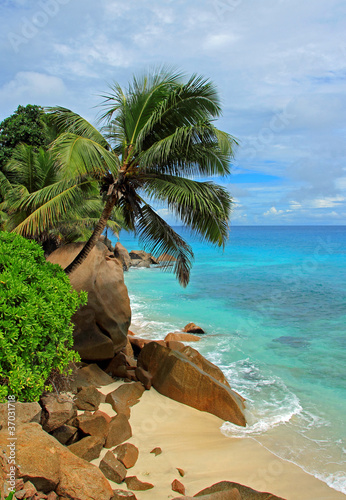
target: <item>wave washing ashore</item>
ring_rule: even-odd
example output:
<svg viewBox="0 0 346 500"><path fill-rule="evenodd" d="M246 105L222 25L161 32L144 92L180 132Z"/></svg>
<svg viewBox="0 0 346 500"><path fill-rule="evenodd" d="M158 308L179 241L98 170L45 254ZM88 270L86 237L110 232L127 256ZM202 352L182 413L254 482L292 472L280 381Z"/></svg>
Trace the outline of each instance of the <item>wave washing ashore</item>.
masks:
<svg viewBox="0 0 346 500"><path fill-rule="evenodd" d="M196 257L190 284L185 290L181 288L170 273L164 273L158 269L132 269L124 275L130 294L133 316L133 328L140 334L149 338L162 338L170 331L178 330L191 321L201 324L207 333L198 344L194 344L203 355L222 368L234 389L246 398L248 425L245 429L226 423L221 428L222 434L234 438L251 437L276 455L294 463L338 491L346 493L345 438L344 416L346 412L345 380L346 268L346 227L233 227L224 253L194 240L185 232L185 237L192 245ZM131 234L121 233L120 242L130 250L140 248Z"/></svg>

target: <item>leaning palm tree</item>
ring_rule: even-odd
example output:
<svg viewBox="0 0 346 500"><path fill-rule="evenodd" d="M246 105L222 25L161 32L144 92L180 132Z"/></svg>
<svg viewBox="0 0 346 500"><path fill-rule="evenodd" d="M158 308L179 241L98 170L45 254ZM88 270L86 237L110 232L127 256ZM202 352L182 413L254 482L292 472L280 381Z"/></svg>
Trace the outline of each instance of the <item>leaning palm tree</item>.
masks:
<svg viewBox="0 0 346 500"><path fill-rule="evenodd" d="M223 246L228 236L228 227L231 205L231 199L227 190L207 180L196 180L196 177L224 176L230 173L230 162L236 140L228 134L217 129L212 122L221 112L218 94L213 84L199 76L194 75L186 81L181 74L160 70L154 74L136 78L124 92L118 84L113 85L109 94L105 95L102 133L76 113L61 107L49 108L50 119L60 134L53 144L52 149L59 159L66 178L104 173L102 189L106 199L103 211L92 235L76 258L65 270L69 274L84 260L99 238L105 227L114 207L118 207L129 229L135 231L145 248L155 255L165 252L175 257L174 271L183 287L188 284L193 257L192 248L158 214L150 204L152 200L165 203L174 215L186 226L210 243Z"/></svg>
<svg viewBox="0 0 346 500"><path fill-rule="evenodd" d="M85 176L79 176L67 179L62 177L59 163L53 154L40 148L36 151L33 147L25 144L19 144L14 150L11 158L4 167L4 172L0 172L0 193L4 199L0 206L0 221L2 229L14 232L38 241L48 248L52 246L80 240L85 241L85 237L90 237L102 211L102 205L99 195L99 185L96 179ZM113 216L108 222L108 226L115 232L120 231L119 218Z"/></svg>

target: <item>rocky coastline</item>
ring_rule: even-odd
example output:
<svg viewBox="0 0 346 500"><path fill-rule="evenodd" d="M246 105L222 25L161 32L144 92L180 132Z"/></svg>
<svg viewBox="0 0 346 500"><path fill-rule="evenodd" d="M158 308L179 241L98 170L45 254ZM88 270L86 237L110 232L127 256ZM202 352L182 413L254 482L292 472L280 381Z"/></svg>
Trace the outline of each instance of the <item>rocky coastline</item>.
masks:
<svg viewBox="0 0 346 500"><path fill-rule="evenodd" d="M13 438L15 457L12 466L6 417L9 404L0 404L0 491L3 499L15 488L16 499L49 500L186 499L200 497L206 500L295 500L299 498L318 498L319 491L326 498L335 499L344 497L291 464L286 464L250 440L231 440L221 435L219 428L224 420L240 426L246 426L244 398L232 390L224 374L192 347L205 332L192 322L177 332L169 332L161 341L144 339L130 331L131 313L123 272L132 265L142 267L172 262L168 255L157 260L142 251L128 251L118 243L115 248L104 246L105 241L97 244L85 262L70 278L75 290L88 290L88 304L75 315L75 347L82 359L74 368L69 379L57 378L54 392L44 394L39 402L15 403L16 432ZM56 250L48 259L63 266L79 251L79 243ZM254 474L262 468L264 472Z"/></svg>

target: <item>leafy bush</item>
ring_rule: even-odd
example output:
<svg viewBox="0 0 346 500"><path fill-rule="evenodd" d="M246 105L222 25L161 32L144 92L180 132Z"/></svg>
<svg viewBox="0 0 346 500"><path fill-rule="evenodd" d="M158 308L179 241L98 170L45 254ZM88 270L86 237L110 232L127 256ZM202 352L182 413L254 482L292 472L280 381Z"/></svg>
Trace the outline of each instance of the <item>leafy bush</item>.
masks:
<svg viewBox="0 0 346 500"><path fill-rule="evenodd" d="M60 266L46 262L42 249L37 243L11 233L0 232L0 401L4 400L8 394L13 394L20 401L37 401L44 390L50 389L45 384L52 371L57 370L61 373L66 371L68 364L79 359L78 354L71 349L73 342L71 318L79 306L86 303L87 297L85 292L78 293L72 290L70 281Z"/></svg>

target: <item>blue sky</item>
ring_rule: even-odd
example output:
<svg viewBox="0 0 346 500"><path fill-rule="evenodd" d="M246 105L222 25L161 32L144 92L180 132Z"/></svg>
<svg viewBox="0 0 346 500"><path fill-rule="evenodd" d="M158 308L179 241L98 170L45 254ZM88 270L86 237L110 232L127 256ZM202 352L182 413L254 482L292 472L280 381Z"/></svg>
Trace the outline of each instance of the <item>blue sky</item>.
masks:
<svg viewBox="0 0 346 500"><path fill-rule="evenodd" d="M0 0L0 120L10 115L20 104L59 105L71 108L94 123L100 96L114 80L125 86L132 74L160 64L174 65L189 74L197 72L211 79L218 87L223 103L223 116L217 124L240 141L230 178L217 180L228 188L235 200L232 224L345 224L346 208L346 124L346 3L342 0L184 0L97 0ZM160 208L162 215L166 215L165 208Z"/></svg>

